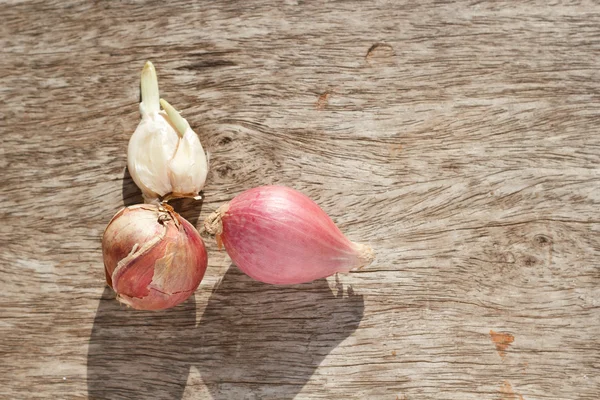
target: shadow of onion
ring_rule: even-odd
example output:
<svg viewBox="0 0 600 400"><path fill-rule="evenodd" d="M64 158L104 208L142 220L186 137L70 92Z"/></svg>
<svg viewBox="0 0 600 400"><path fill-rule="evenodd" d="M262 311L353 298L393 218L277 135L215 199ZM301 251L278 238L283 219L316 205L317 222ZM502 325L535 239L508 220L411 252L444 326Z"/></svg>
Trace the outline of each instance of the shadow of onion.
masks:
<svg viewBox="0 0 600 400"><path fill-rule="evenodd" d="M210 297L200 323L195 325L196 309L193 296L183 304L172 309L158 312L135 311L119 304L110 288L105 288L96 315L89 344L88 361L88 394L91 399L182 399L191 365L200 371L202 380L215 400L234 399L293 399L303 387L326 356L356 330L363 316L364 304L362 296L354 294L350 287L344 296L340 284L334 294L325 279L301 285L273 286L254 281L238 270L235 266L231 266Z"/></svg>
<svg viewBox="0 0 600 400"><path fill-rule="evenodd" d="M169 310L154 312L132 310L116 301L114 292L110 288L106 287L100 300L90 338L87 363L87 374L88 394L90 399L126 399L130 400L163 399L181 399L186 383L190 366L195 360L185 349L189 348L195 341L196 308L193 296L181 305Z"/></svg>
<svg viewBox="0 0 600 400"><path fill-rule="evenodd" d="M324 278L311 283L289 286L273 286L254 281L232 265L210 297L204 313L196 329L195 344L191 349L195 354L195 364L214 399L293 399L310 378L323 359L337 346L355 331L362 319L364 308L363 296L354 294L350 287L344 297L340 285L335 295Z"/></svg>

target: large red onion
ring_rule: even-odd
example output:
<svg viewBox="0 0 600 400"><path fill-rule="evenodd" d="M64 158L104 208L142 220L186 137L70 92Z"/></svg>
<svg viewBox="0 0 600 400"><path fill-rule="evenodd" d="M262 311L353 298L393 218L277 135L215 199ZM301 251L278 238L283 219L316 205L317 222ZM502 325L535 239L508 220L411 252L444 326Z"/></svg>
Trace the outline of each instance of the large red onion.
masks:
<svg viewBox="0 0 600 400"><path fill-rule="evenodd" d="M217 235L217 241L221 240L227 252L235 264L245 273L256 280L273 284L293 284L302 283L363 267L372 262L374 255L370 246L351 242L338 228L328 215L313 201L303 194L291 188L279 186L262 186L244 192L220 208L205 220L205 227L208 232Z"/></svg>
<svg viewBox="0 0 600 400"><path fill-rule="evenodd" d="M126 207L119 211L108 224L103 236L102 246L107 283L116 291L118 300L136 309L155 310L170 308L186 300L196 289L200 283L207 267L207 254L203 242L196 228L178 214L168 205L160 206L145 204Z"/></svg>

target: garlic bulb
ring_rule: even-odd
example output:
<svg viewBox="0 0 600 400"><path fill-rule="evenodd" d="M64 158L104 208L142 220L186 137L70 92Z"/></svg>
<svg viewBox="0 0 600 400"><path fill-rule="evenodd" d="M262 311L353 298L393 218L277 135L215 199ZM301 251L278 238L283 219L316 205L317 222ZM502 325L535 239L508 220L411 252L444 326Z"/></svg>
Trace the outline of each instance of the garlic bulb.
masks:
<svg viewBox="0 0 600 400"><path fill-rule="evenodd" d="M130 139L128 147L128 169L134 181L141 190L147 203L157 203L163 200L184 197L192 197L197 198L205 183L208 171L208 163L206 155L197 135L190 127L186 119L181 116L169 103L159 97L158 83L155 68L149 60L143 68L141 76L141 85L142 101L140 105L141 121ZM159 110L162 105L164 111Z"/></svg>
<svg viewBox="0 0 600 400"><path fill-rule="evenodd" d="M184 301L196 290L202 279L207 267L207 255L203 241L195 227L179 215L168 205L158 206L150 204L140 204L121 209L110 221L103 235L102 248L107 283L115 290L119 301L137 309L148 310L158 310L172 307Z"/></svg>

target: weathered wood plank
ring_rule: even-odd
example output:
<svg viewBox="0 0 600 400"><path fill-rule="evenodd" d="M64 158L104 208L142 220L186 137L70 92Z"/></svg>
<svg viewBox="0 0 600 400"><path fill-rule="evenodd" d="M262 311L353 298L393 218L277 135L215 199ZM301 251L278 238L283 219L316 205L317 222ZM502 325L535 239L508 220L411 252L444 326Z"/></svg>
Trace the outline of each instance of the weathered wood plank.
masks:
<svg viewBox="0 0 600 400"><path fill-rule="evenodd" d="M322 2L94 2L4 1L0 9L0 168L0 286L0 398L191 399L598 399L600 395L600 234L600 6L594 1L545 2L529 1ZM212 156L204 203L179 202L176 207L196 225L215 208L250 186L275 183L296 187L314 198L352 239L372 243L378 256L369 270L292 287L275 287L253 282L238 271L208 237L209 270L194 298L173 310L157 313L133 312L120 306L105 287L99 241L106 223L122 205L140 201L139 193L125 172L127 140L138 122L139 71L147 58L156 63L162 95L184 113Z"/></svg>

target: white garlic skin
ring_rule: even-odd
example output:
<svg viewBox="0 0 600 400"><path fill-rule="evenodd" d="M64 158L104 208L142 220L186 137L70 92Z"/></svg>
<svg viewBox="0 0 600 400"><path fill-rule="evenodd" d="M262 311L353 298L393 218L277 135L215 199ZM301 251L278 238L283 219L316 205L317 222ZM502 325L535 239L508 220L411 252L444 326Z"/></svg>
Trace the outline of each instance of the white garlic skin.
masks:
<svg viewBox="0 0 600 400"><path fill-rule="evenodd" d="M165 106L170 108L168 113L160 109L158 87L155 70L151 63L147 62L142 73L142 101L140 105L141 121L130 139L128 147L128 170L134 181L141 190L147 203L155 203L164 198L196 197L204 186L208 172L208 163L207 158L198 136L189 126L186 120L167 103L161 100Z"/></svg>
<svg viewBox="0 0 600 400"><path fill-rule="evenodd" d="M164 197L170 193L173 197L195 197L204 186L208 171L208 162L203 148L197 135L189 127L185 132L182 139L169 122L167 114L161 111L153 114L142 114L142 120L130 139L128 147L128 169L134 181L142 191L147 202ZM139 109L144 109L142 104Z"/></svg>
<svg viewBox="0 0 600 400"><path fill-rule="evenodd" d="M168 173L171 184L171 192L176 196L196 196L204 186L208 172L208 161L203 148L197 135L192 129L188 127L179 142L174 155L168 163Z"/></svg>

